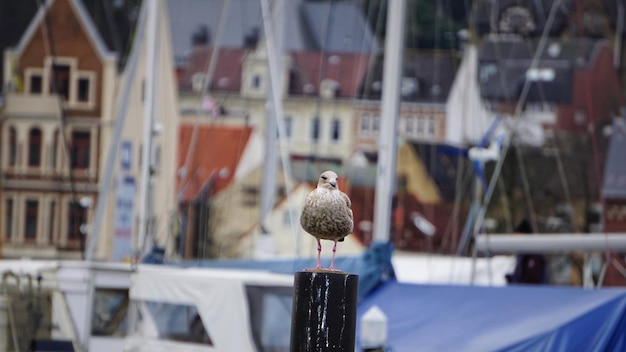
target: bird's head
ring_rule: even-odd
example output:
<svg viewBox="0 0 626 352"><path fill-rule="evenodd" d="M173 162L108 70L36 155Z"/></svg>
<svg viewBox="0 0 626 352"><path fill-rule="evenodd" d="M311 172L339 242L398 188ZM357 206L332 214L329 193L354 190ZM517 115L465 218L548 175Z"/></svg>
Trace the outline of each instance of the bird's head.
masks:
<svg viewBox="0 0 626 352"><path fill-rule="evenodd" d="M321 174L319 178L317 187L332 190L338 189L337 183L338 177L338 176L335 172L331 171L326 171Z"/></svg>

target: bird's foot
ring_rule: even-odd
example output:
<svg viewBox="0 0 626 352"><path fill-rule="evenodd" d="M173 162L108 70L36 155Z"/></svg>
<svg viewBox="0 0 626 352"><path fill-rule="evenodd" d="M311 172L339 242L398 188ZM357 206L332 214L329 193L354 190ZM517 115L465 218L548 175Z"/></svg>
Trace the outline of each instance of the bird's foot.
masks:
<svg viewBox="0 0 626 352"><path fill-rule="evenodd" d="M307 269L304 271L312 271L323 270L321 266L322 265L317 265L316 267Z"/></svg>
<svg viewBox="0 0 626 352"><path fill-rule="evenodd" d="M338 269L333 266L330 267L324 270L326 270L334 272L340 272L343 270Z"/></svg>

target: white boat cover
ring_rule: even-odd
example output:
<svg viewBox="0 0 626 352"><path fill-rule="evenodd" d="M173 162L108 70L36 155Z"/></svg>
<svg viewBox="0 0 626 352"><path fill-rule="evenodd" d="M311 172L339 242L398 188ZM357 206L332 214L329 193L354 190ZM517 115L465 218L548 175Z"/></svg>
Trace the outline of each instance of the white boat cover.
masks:
<svg viewBox="0 0 626 352"><path fill-rule="evenodd" d="M256 352L250 327L248 306L245 286L250 285L292 287L293 279L291 275L276 274L260 271L249 271L197 268L183 268L154 265L140 265L136 273L131 276L130 298L135 301L165 303L195 306L205 328L212 342L212 346L164 340L159 338L155 322L150 320L147 314L142 314L142 321L136 333L127 338L125 351L168 351L179 350L183 345L185 351L225 351Z"/></svg>

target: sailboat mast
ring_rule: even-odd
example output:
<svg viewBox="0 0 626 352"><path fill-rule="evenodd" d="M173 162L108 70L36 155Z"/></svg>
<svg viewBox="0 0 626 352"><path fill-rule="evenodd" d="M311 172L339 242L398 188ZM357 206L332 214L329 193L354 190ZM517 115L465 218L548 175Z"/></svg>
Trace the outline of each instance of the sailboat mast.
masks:
<svg viewBox="0 0 626 352"><path fill-rule="evenodd" d="M383 86L381 106L381 125L378 143L378 157L375 200L375 206L373 240L377 242L387 242L389 238L392 202L395 186L396 171L397 141L396 135L398 130L400 86L402 71L402 58L404 39L405 16L406 0L388 0L388 8L385 41L385 52L383 72Z"/></svg>
<svg viewBox="0 0 626 352"><path fill-rule="evenodd" d="M282 110L280 106L281 99L282 75L278 63L282 58L282 11L283 5L280 0L274 1L273 5L271 9L268 0L261 0L261 7L265 36L265 42L267 53L269 76L268 74L269 83L267 93L265 128L265 149L262 179L260 213L259 223L261 224L261 231L264 231L264 226L265 219L271 210L273 206L275 198L276 174L277 123L275 115L282 117Z"/></svg>
<svg viewBox="0 0 626 352"><path fill-rule="evenodd" d="M85 251L85 258L88 262L93 259L95 249L100 234L113 176L114 166L117 159L121 139L122 131L126 117L129 103L130 93L138 62L143 42L139 39L133 43L131 52L126 65L126 78L120 94L120 102L116 109L114 128L101 183L98 192L93 225L91 227ZM141 9L135 34L136 38L142 38L145 31L146 13L147 8L145 4Z"/></svg>
<svg viewBox="0 0 626 352"><path fill-rule="evenodd" d="M146 62L146 68L144 80L144 94L143 139L141 171L139 210L139 228L136 249L142 253L145 248L149 229L148 222L150 218L148 209L151 196L151 171L150 173L153 132L155 84L157 79L155 70L157 54L156 34L158 27L158 13L160 5L159 0L153 0L146 3L148 7L147 23Z"/></svg>

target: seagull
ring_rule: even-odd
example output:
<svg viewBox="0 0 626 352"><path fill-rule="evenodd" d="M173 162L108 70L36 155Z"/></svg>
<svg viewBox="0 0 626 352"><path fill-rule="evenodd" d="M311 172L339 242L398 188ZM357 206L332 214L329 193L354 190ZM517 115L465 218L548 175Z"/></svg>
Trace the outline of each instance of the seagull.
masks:
<svg viewBox="0 0 626 352"><path fill-rule="evenodd" d="M331 264L328 270L333 271L340 271L334 268L334 262L337 244L338 241L343 241L346 236L352 233L354 224L350 198L344 193L338 189L337 181L338 177L336 173L332 171L324 171L319 178L317 188L308 194L305 200L305 204L300 217L300 224L305 231L315 237L317 241L317 266L312 270L321 270L321 240L333 240L334 244Z"/></svg>

